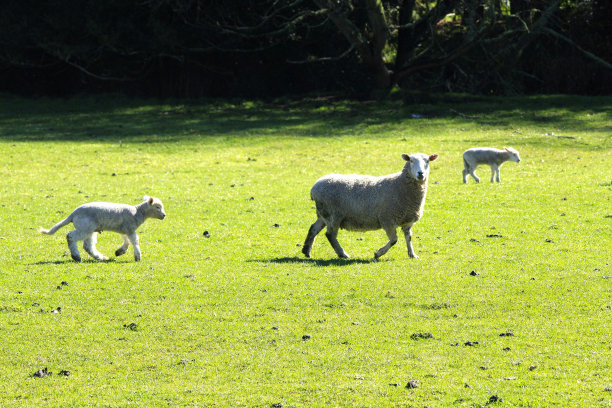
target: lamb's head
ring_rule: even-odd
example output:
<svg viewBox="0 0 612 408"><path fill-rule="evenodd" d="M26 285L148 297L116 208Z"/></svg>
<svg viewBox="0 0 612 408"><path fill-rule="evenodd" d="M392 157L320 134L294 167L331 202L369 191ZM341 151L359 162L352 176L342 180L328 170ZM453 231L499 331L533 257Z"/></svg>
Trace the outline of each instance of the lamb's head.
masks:
<svg viewBox="0 0 612 408"><path fill-rule="evenodd" d="M412 178L419 182L424 183L427 181L430 170L429 165L430 162L435 160L438 156L437 154L429 155L421 153L418 153L410 155L403 153L402 158L407 162L404 167L404 173L406 173Z"/></svg>
<svg viewBox="0 0 612 408"><path fill-rule="evenodd" d="M145 213L146 218L156 218L162 220L164 219L166 215L164 210L163 203L159 199L152 197L144 196L143 200L144 200L146 204Z"/></svg>
<svg viewBox="0 0 612 408"><path fill-rule="evenodd" d="M521 159L520 160L519 152L511 147L504 147L504 150L509 153L510 153L509 159L512 161L519 163L520 163Z"/></svg>

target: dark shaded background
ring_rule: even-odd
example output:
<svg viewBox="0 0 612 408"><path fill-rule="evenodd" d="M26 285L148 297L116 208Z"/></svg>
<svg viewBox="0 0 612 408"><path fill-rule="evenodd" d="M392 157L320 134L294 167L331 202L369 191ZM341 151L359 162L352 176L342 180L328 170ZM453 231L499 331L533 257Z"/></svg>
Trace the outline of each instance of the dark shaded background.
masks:
<svg viewBox="0 0 612 408"><path fill-rule="evenodd" d="M264 98L301 94L334 92L349 97L366 97L394 86L411 91L508 95L542 93L563 93L597 95L612 94L612 0L549 1L545 0L441 0L436 2L409 0L386 1L364 0L292 0L277 2L270 0L216 1L194 0L10 0L4 2L0 15L0 91L25 95L67 96L78 93L121 92L129 95L165 97L239 97ZM375 79L372 71L330 19L330 13L335 12L352 20L370 42L368 8L374 2L385 8L389 41L384 51L388 68L409 69L410 73L390 85L381 86ZM408 56L405 66L398 67L397 55L403 43L394 40L407 32L415 39L403 52ZM402 22L400 10L409 6L414 8L412 20ZM478 39L463 50L461 46L476 29L481 29ZM538 19L547 10L552 12L544 27L538 27ZM428 13L434 3L442 10L438 14ZM334 7L324 11L326 4Z"/></svg>

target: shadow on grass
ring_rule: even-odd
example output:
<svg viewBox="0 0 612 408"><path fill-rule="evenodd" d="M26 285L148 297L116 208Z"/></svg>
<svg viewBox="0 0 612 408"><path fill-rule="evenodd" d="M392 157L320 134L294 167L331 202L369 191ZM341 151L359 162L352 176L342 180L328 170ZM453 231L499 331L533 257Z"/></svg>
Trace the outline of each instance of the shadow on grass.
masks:
<svg viewBox="0 0 612 408"><path fill-rule="evenodd" d="M382 262L373 258L367 259L360 259L356 258L342 259L338 258L330 259L317 259L298 257L282 257L280 258L275 258L259 260L251 260L250 262L272 263L277 264L288 264L295 263L308 264L320 267L335 266L344 266L356 264L368 264Z"/></svg>
<svg viewBox="0 0 612 408"><path fill-rule="evenodd" d="M115 263L116 261L115 259L111 259L104 261L100 261L93 259L85 259L79 262L75 262L74 260L70 259L63 259L65 260L44 261L40 261L32 263L32 265L52 265L75 264L90 264L103 263L101 264L110 263Z"/></svg>
<svg viewBox="0 0 612 408"><path fill-rule="evenodd" d="M111 95L99 97L84 97L58 101L51 99L0 98L0 140L21 141L91 141L143 143L198 141L214 138L226 140L245 137L288 135L295 137L327 137L331 134L340 135L352 135L359 129L368 126L417 120L420 125L427 124L431 130L448 127L450 123L475 123L483 126L517 128L534 124L559 127L570 131L588 129L592 132L610 133L605 118L601 118L595 126L588 115L599 113L611 118L612 97L547 96L512 98L431 97L423 101L404 100L364 101L348 101L337 99L302 99L294 101L259 102L205 101L177 101L168 103L146 100L129 100Z"/></svg>
<svg viewBox="0 0 612 408"><path fill-rule="evenodd" d="M75 263L74 262L73 260L56 260L54 261L40 261L32 263L31 265L59 265L71 263Z"/></svg>

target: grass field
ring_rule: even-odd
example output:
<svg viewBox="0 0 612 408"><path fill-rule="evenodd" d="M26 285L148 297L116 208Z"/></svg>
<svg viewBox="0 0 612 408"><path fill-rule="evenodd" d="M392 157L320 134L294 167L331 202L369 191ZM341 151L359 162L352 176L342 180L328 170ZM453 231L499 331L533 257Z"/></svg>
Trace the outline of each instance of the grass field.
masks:
<svg viewBox="0 0 612 408"><path fill-rule="evenodd" d="M312 99L269 103L218 101L136 101L114 96L30 100L0 96L0 293L0 407L180 407L485 407L612 407L612 98L548 97L479 99L456 97L409 105L396 100L374 103ZM322 233L315 242L310 260L299 251L309 226L316 218L308 190L319 176L332 172L383 175L401 170L403 152L439 153L439 159L433 162L424 217L413 228L413 243L420 260L409 260L403 239L376 263L372 253L387 241L384 232L340 232L339 240L352 258L339 261ZM112 260L98 264L82 250L83 263L72 262L64 239L69 225L51 237L36 233L39 226L49 228L85 201L108 201L138 204L145 193L164 200L166 220L149 220L139 229L143 261L134 263L131 249L122 258L112 255L122 239L109 231L99 235L98 249ZM462 152L470 146L505 146L520 150L522 163L506 163L501 170L502 183L489 184L489 168L478 168L482 183L461 184ZM32 375L45 367L54 374L39 378ZM406 388L408 381L417 381L418 388Z"/></svg>

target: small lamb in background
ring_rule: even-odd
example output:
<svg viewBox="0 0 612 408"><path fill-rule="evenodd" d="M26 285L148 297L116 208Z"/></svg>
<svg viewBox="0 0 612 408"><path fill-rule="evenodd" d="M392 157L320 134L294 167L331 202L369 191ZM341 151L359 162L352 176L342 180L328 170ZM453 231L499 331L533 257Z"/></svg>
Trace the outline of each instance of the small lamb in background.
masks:
<svg viewBox="0 0 612 408"><path fill-rule="evenodd" d="M476 182L480 182L480 178L476 176L475 171L476 167L481 164L488 164L491 168L491 181L493 184L495 178L497 182L500 182L500 175L499 168L505 161L512 161L520 163L520 159L519 152L511 147L504 147L504 150L502 150L491 148L473 148L466 150L463 154L464 169L463 172L463 184L467 183L467 175L470 174Z"/></svg>
<svg viewBox="0 0 612 408"><path fill-rule="evenodd" d="M66 218L58 223L49 230L40 228L39 232L43 234L52 235L60 228L72 222L75 229L67 234L68 245L73 259L80 263L81 259L76 242L83 240L83 248L94 258L101 261L109 259L96 249L97 233L104 231L112 231L121 234L124 241L123 245L116 250L115 255L119 256L125 254L131 242L133 246L135 261L140 261L141 253L136 229L148 218L155 218L163 220L166 216L162 202L157 198L145 196L142 203L136 206L131 205L102 202L95 202L81 205Z"/></svg>
<svg viewBox="0 0 612 408"><path fill-rule="evenodd" d="M337 235L340 228L355 231L366 231L384 229L389 239L386 245L376 251L373 257L378 258L385 254L398 240L396 230L400 225L405 235L408 253L411 258L418 258L413 249L411 241L411 227L422 217L426 196L429 171L429 163L437 158L437 154L429 155L419 153L411 155L401 154L406 162L401 172L379 177L364 175L351 175L329 174L319 179L311 189L311 197L315 202L318 219L311 225L302 249L303 254L309 258L314 239L323 228L327 227L326 236L340 259L349 257L337 241Z"/></svg>

